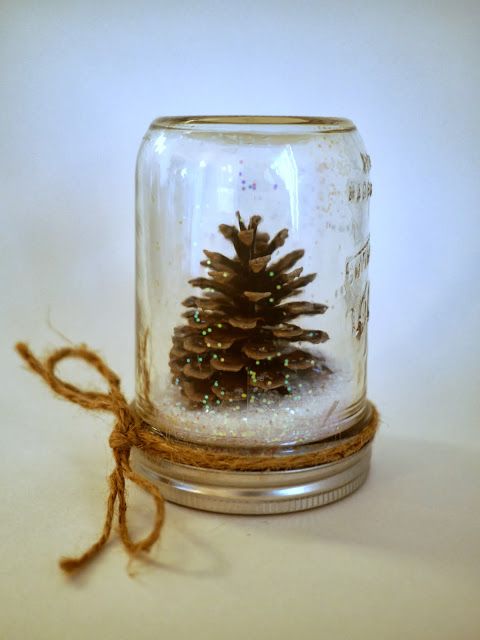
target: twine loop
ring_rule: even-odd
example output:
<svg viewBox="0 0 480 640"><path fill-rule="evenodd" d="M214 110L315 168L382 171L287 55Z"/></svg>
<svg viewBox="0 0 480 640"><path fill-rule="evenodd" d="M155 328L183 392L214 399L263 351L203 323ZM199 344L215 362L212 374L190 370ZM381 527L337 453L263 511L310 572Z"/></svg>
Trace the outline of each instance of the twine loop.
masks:
<svg viewBox="0 0 480 640"><path fill-rule="evenodd" d="M132 470L130 466L130 456L131 446L142 446L139 434L138 418L128 404L120 388L120 379L104 362L98 355L83 346L74 348L68 347L60 349L41 361L34 356L26 344L18 343L16 350L33 371L40 375L57 394L87 409L111 412L116 418L109 440L115 461L115 468L109 477L109 491L106 516L102 534L83 554L77 557L65 557L60 560L60 567L70 574L95 557L105 545L110 535L114 516L115 507L117 503L119 533L125 549L132 555L148 550L158 540L164 519L164 499L156 486ZM130 535L127 524L126 479L142 488L151 495L155 503L155 518L153 526L149 534L139 541L134 541ZM69 358L80 359L95 368L108 384L109 392L105 393L80 389L76 386L63 380L56 375L55 370L59 362Z"/></svg>

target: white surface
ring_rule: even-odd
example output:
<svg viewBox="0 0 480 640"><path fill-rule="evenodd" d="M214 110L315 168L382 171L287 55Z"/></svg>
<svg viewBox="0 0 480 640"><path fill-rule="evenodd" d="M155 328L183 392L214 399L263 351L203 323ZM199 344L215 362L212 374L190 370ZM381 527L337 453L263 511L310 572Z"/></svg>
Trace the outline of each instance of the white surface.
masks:
<svg viewBox="0 0 480 640"><path fill-rule="evenodd" d="M478 178L479 168L479 5L475 2L400 3L248 2L241 3L51 2L4 2L1 6L1 193L2 405L0 639L115 638L218 638L479 639L478 595L480 587L479 342ZM148 566L134 563L135 578L128 578L122 549L115 540L96 564L70 583L55 566L59 554L81 551L100 531L111 461L106 443L110 422L52 398L42 384L24 371L10 348L15 340L28 338L36 350L64 343L48 322L74 341L97 347L122 377L129 398L133 388L133 168L138 143L151 118L184 112L304 113L350 116L358 125L373 161L372 239L369 395L381 407L384 423L375 447L372 474L364 488L343 502L304 514L266 518L223 517L168 506L166 528ZM132 525L138 533L149 525L150 501L132 490Z"/></svg>

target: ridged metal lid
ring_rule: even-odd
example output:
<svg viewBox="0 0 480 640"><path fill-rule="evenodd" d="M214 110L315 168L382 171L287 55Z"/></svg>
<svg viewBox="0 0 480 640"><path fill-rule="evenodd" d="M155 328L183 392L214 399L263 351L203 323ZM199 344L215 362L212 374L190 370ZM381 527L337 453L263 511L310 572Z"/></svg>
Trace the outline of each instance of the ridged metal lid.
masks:
<svg viewBox="0 0 480 640"><path fill-rule="evenodd" d="M353 455L339 461L304 469L270 472L255 472L221 471L188 466L163 460L154 461L146 456L138 449L133 449L131 461L134 469L158 485L167 500L186 506L203 510L234 514L265 514L282 513L305 510L333 502L349 495L362 485L368 474L371 455L371 442L362 449Z"/></svg>

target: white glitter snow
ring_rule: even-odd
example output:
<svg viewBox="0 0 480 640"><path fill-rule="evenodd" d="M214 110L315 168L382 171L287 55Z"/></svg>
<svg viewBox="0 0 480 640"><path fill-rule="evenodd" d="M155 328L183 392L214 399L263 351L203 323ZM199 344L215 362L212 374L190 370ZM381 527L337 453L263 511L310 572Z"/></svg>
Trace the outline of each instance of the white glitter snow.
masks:
<svg viewBox="0 0 480 640"><path fill-rule="evenodd" d="M343 421L338 417L351 404L355 386L351 375L346 375L337 371L316 381L300 378L301 388L288 395L269 392L244 406L234 402L232 408L226 404L215 407L193 409L186 407L178 387L171 384L159 399L154 398L158 412L154 420L166 431L163 425L168 425L168 432L180 439L192 442L222 446L257 447L262 446L303 444L317 441L351 427L350 421Z"/></svg>

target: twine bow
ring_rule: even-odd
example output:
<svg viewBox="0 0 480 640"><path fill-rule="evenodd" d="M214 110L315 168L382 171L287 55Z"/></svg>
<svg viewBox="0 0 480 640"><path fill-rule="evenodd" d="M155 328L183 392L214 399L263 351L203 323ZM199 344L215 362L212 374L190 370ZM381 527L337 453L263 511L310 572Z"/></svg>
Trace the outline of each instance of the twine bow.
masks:
<svg viewBox="0 0 480 640"><path fill-rule="evenodd" d="M164 499L156 486L132 470L129 462L131 447L142 448L143 453L156 459L207 469L262 472L300 469L330 463L354 454L374 439L380 418L374 405L370 405L370 416L368 420L344 433L336 434L324 439L322 447L288 456L278 455L278 447L257 453L249 452L247 456L234 451L205 447L155 434L142 421L128 404L121 391L119 378L98 355L84 346L61 348L40 361L31 352L25 343L17 343L16 350L33 372L41 376L54 392L70 401L87 409L112 412L116 419L109 440L115 461L115 468L109 477L109 492L105 522L101 536L78 558L62 558L59 566L69 574L83 566L100 552L110 536L116 504L118 500L118 520L120 537L127 552L132 555L149 550L159 537L164 520ZM126 480L130 480L151 495L155 503L155 518L151 533L137 542L133 541L128 530L126 513L127 509L125 485ZM109 393L82 390L70 383L61 380L54 372L59 362L68 358L78 358L96 369L109 385Z"/></svg>
<svg viewBox="0 0 480 640"><path fill-rule="evenodd" d="M15 349L32 370L43 378L53 391L70 401L87 409L112 412L116 417L114 426L109 439L115 461L115 468L109 477L109 492L105 522L102 533L98 539L80 557L63 557L59 563L61 568L68 573L72 573L86 564L100 552L109 538L111 532L115 509L118 500L118 521L120 537L127 552L132 555L149 550L158 539L164 520L164 499L157 487L131 469L129 460L131 447L142 445L138 427L139 420L128 404L120 388L120 379L96 354L85 347L63 348L56 351L42 361L38 360L25 343L18 343ZM155 520L151 532L145 537L137 542L133 541L129 533L127 521L126 480L130 480L151 495L155 503ZM68 358L76 358L84 361L93 367L108 383L109 393L82 390L74 385L60 379L55 373L55 369L59 362Z"/></svg>

